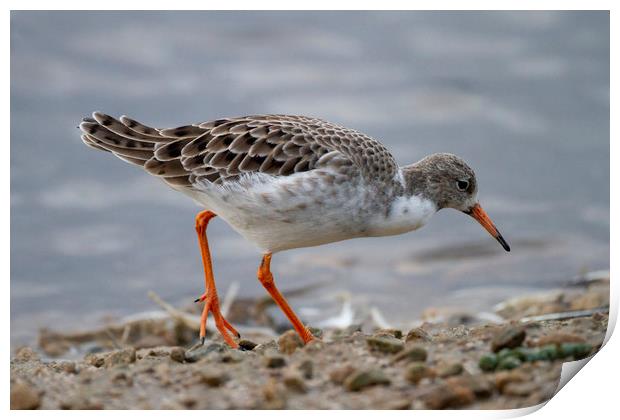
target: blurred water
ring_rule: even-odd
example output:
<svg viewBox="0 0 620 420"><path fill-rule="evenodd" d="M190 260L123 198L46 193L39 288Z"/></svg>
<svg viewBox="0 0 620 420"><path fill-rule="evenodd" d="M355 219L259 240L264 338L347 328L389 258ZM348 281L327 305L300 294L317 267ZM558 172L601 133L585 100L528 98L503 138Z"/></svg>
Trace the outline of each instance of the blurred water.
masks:
<svg viewBox="0 0 620 420"><path fill-rule="evenodd" d="M12 12L11 21L11 334L13 343L31 341L40 326L84 327L107 314L123 315L154 307L145 294L150 288L174 303L186 303L201 293L202 275L193 223L196 205L155 179L109 155L90 150L81 143L76 127L81 118L96 109L115 115L125 114L161 128L223 117L259 113L306 114L356 128L386 143L401 164L411 163L430 153L445 151L461 155L478 173L481 201L513 248L508 255L472 220L451 210L441 211L423 230L400 237L363 239L276 254L273 269L282 290L322 281L329 285L291 303L303 312L318 305L337 313L337 302L327 297L333 292L350 290L357 308L379 307L394 322L414 319L425 307L455 305L482 311L505 297L533 289L552 287L584 270L609 266L609 14L605 12L469 12L298 13L282 12ZM233 279L240 282L242 297L265 293L254 277L260 254L218 219L208 227L218 284L223 293Z"/></svg>

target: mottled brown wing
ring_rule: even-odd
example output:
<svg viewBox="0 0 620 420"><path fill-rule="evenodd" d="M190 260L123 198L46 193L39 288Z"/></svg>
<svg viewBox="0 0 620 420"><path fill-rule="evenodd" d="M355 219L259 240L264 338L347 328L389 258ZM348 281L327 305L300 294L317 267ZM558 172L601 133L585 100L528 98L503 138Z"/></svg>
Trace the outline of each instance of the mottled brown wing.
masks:
<svg viewBox="0 0 620 420"><path fill-rule="evenodd" d="M146 171L162 178L173 186L191 186L199 182L221 183L226 180L233 180L245 173L259 172L276 176L285 176L326 166L349 166L358 170L365 178L380 181L387 181L395 176L397 165L389 151L379 142L361 133L314 118L282 115L261 115L224 119L169 129L155 129L123 116L120 121L101 113L93 113L94 119L86 119L80 126L84 133L83 140L89 146L110 151L125 161L143 166Z"/></svg>

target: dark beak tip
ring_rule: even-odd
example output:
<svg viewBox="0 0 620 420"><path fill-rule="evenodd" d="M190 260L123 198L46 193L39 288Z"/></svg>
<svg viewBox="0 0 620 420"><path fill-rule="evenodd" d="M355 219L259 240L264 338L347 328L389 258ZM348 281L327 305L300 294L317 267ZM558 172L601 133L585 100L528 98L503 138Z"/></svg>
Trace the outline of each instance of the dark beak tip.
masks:
<svg viewBox="0 0 620 420"><path fill-rule="evenodd" d="M502 246L506 252L510 252L511 250L510 246L509 245L501 235L502 234L498 235L496 239L498 240L498 241Z"/></svg>

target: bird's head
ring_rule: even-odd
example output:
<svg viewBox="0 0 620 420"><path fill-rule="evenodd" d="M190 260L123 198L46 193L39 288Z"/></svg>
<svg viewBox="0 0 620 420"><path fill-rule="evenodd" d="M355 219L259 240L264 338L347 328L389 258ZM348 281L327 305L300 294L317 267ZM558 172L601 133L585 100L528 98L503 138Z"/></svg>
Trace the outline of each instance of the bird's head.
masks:
<svg viewBox="0 0 620 420"><path fill-rule="evenodd" d="M434 202L438 210L445 208L453 208L471 216L475 219L498 241L506 251L511 251L509 246L484 210L480 205L477 198L478 186L474 171L461 159L453 154L443 153L438 153L429 156L414 164L404 168L409 169L412 176L410 185L414 193L422 195Z"/></svg>

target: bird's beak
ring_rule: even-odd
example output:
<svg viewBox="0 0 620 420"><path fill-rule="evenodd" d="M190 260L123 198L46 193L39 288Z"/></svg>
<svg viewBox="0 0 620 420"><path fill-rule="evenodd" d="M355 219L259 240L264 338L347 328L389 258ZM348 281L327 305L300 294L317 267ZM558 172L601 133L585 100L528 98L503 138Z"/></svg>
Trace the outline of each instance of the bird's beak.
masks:
<svg viewBox="0 0 620 420"><path fill-rule="evenodd" d="M473 207L465 212L475 219L501 244L504 249L508 252L510 251L510 247L495 226L491 219L477 202Z"/></svg>

